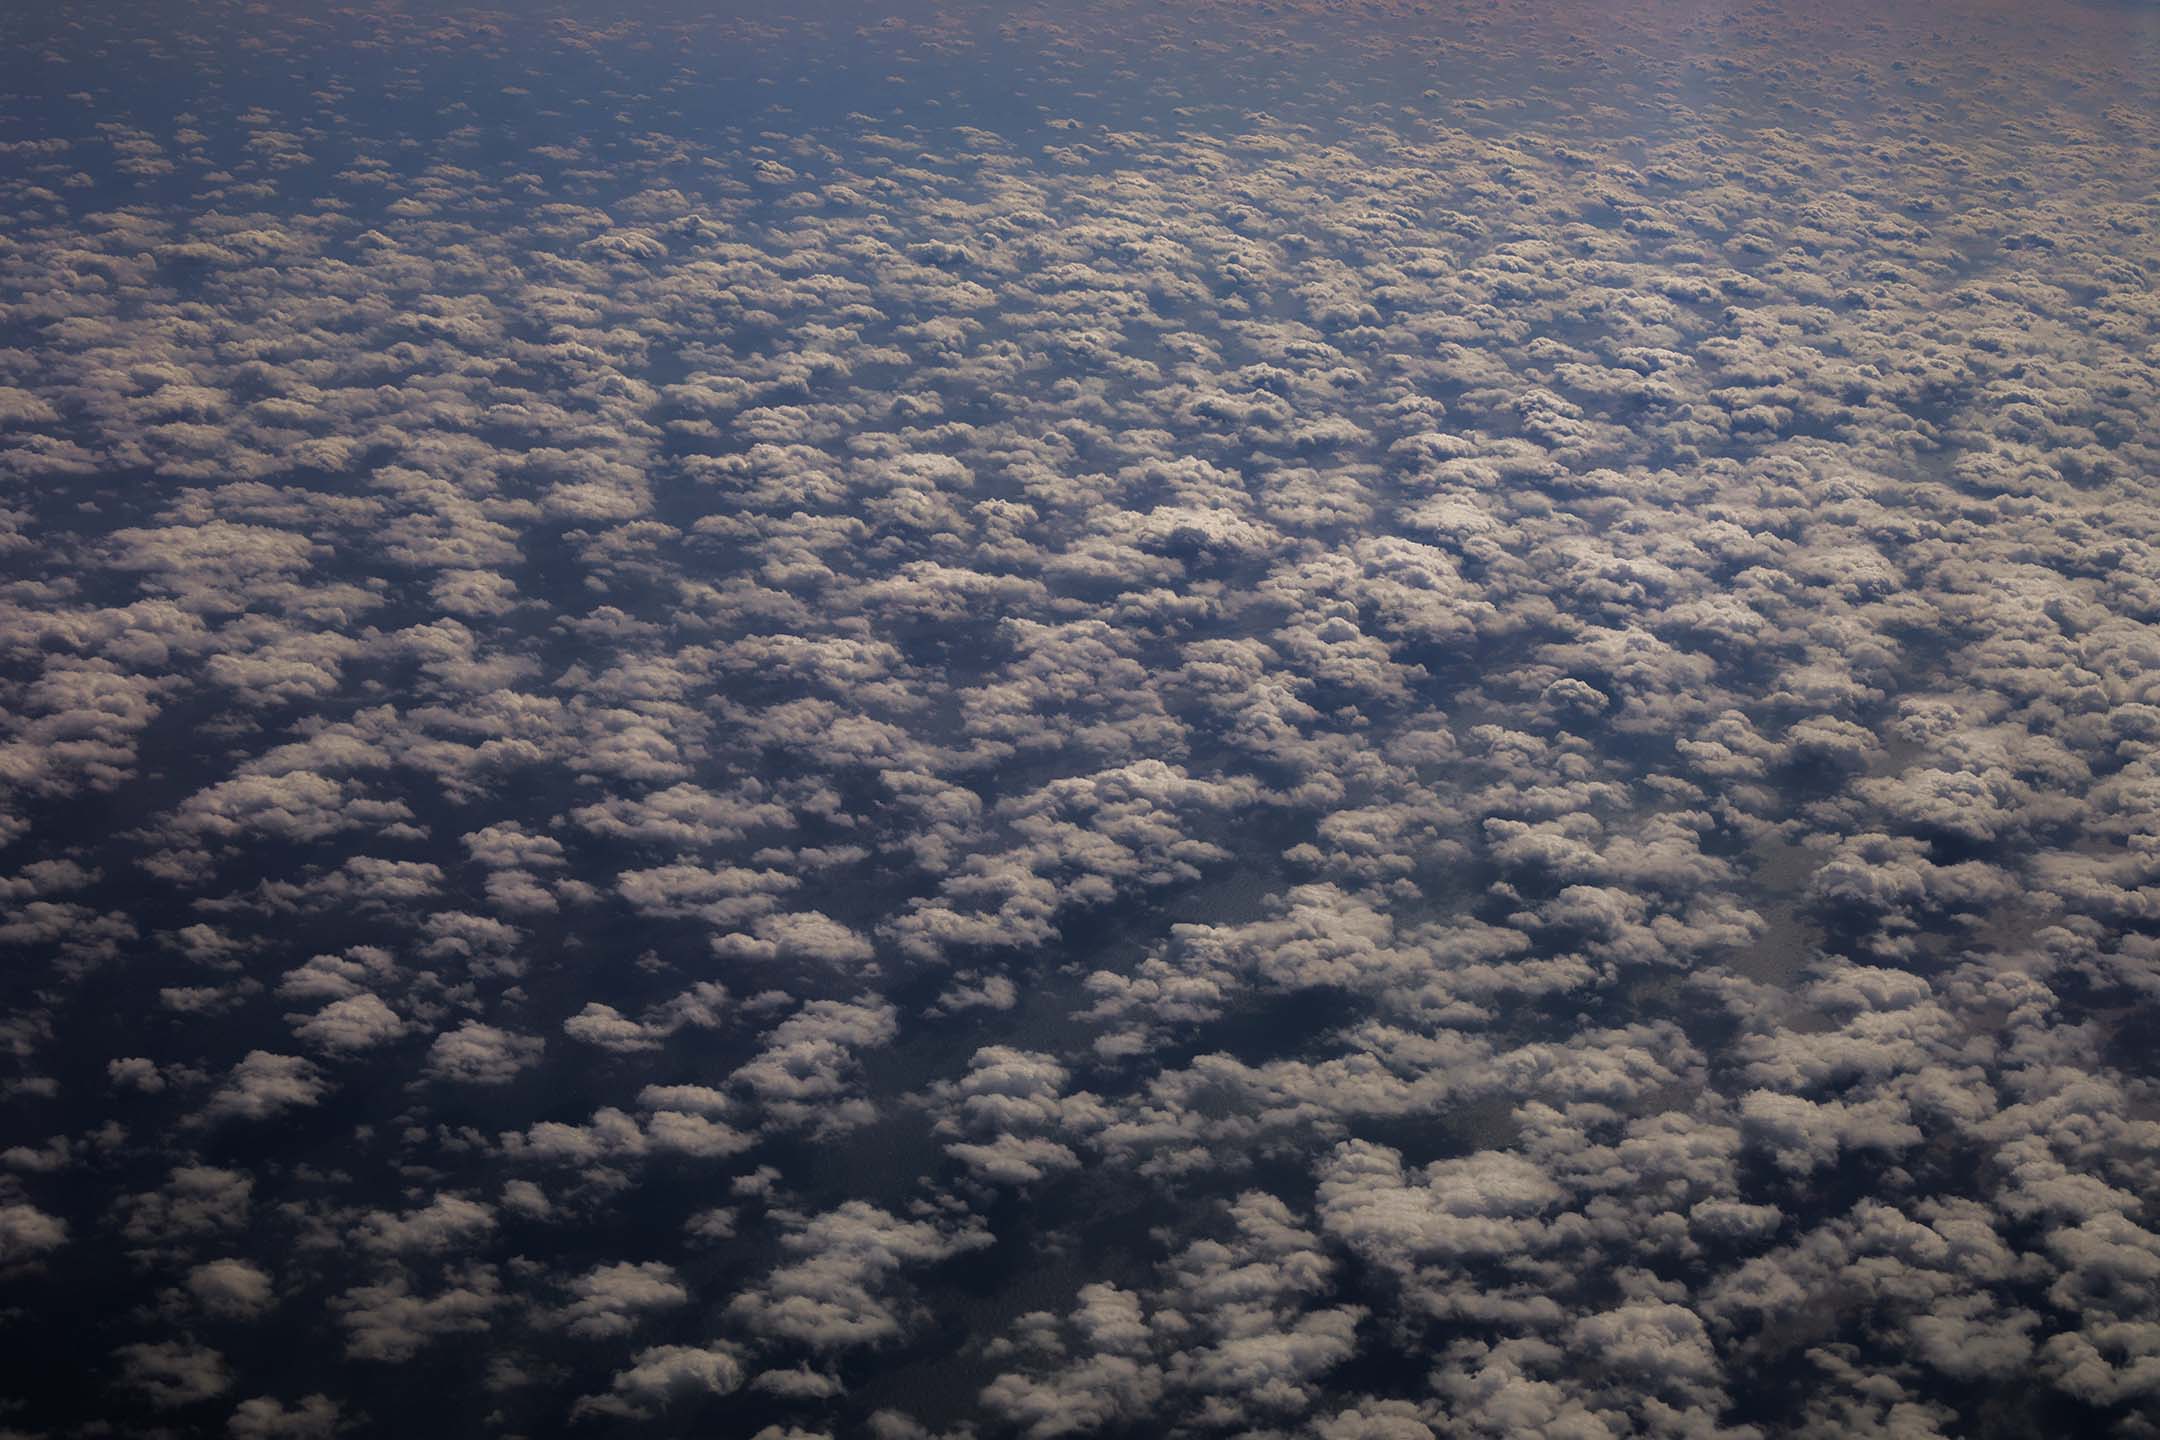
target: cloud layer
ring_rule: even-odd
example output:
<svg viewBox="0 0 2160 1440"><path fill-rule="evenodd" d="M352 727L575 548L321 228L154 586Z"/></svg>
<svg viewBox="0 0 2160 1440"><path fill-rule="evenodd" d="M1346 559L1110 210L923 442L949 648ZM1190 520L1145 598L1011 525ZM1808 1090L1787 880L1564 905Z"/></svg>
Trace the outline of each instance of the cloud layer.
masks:
<svg viewBox="0 0 2160 1440"><path fill-rule="evenodd" d="M10 959L0 1267L26 1434L659 1433L907 1437L1239 1434L1341 1440L2160 1433L2160 970L2160 659L2160 209L2150 21L2123 6L2029 16L1964 5L1883 15L1493 7L919 8L866 27L808 18L193 14L130 38L12 16L0 35L39 60L0 127L0 942Z"/></svg>

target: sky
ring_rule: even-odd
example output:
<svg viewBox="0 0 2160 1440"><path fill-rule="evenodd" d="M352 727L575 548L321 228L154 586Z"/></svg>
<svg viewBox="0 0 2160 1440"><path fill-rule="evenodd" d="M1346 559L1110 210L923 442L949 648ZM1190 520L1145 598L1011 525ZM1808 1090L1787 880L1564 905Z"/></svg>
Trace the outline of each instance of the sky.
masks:
<svg viewBox="0 0 2160 1440"><path fill-rule="evenodd" d="M1103 3L341 5L55 0L0 12L0 1437L686 1436L780 1440L1699 1440L2160 1437L2160 7L2133 3Z"/></svg>

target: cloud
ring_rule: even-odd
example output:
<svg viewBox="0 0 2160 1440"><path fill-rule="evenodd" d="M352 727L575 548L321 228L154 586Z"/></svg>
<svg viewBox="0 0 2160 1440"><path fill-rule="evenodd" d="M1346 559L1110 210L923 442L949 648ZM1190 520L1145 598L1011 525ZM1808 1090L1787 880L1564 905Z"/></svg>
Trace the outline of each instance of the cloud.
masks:
<svg viewBox="0 0 2160 1440"><path fill-rule="evenodd" d="M0 1263L12 1264L44 1255L63 1247L69 1239L67 1222L26 1203L16 1202L0 1206Z"/></svg>
<svg viewBox="0 0 2160 1440"><path fill-rule="evenodd" d="M121 1366L123 1384L139 1392L156 1408L177 1408L201 1403L225 1393L233 1381L225 1358L216 1349L176 1342L146 1342L123 1347L114 1353Z"/></svg>
<svg viewBox="0 0 2160 1440"><path fill-rule="evenodd" d="M405 1022L378 996L366 992L333 1001L314 1014L296 1019L293 1026L296 1037L317 1048L338 1055L369 1049L400 1037L407 1029Z"/></svg>
<svg viewBox="0 0 2160 1440"><path fill-rule="evenodd" d="M310 1394L289 1407L270 1397L259 1397L242 1401L227 1422L227 1432L235 1440L327 1440L339 1433L344 1424L340 1405L323 1394Z"/></svg>
<svg viewBox="0 0 2160 1440"><path fill-rule="evenodd" d="M691 1296L671 1267L657 1262L622 1262L597 1267L571 1282L570 1289L575 1298L558 1314L558 1320L570 1334L583 1338L608 1338L631 1333L645 1313L685 1304Z"/></svg>
<svg viewBox="0 0 2160 1440"><path fill-rule="evenodd" d="M125 1218L121 1234L134 1243L185 1242L190 1236L242 1229L249 1222L255 1180L244 1172L197 1164L174 1165L164 1186L127 1197L118 1208Z"/></svg>
<svg viewBox="0 0 2160 1440"><path fill-rule="evenodd" d="M573 1418L600 1417L648 1420L739 1389L747 1375L740 1355L725 1343L703 1347L670 1345L639 1351L632 1365L614 1375L608 1394L581 1398L574 1409Z"/></svg>
<svg viewBox="0 0 2160 1440"><path fill-rule="evenodd" d="M473 1242L492 1233L497 1224L493 1207L452 1195L438 1195L425 1206L403 1214L377 1212L364 1217L353 1232L353 1238L363 1249L388 1254L438 1253L467 1249Z"/></svg>
<svg viewBox="0 0 2160 1440"><path fill-rule="evenodd" d="M438 1034L429 1048L425 1073L432 1079L457 1083L491 1086L506 1084L539 1061L546 1045L540 1037L523 1035L469 1019L456 1029Z"/></svg>
<svg viewBox="0 0 2160 1440"><path fill-rule="evenodd" d="M402 1274L347 1289L333 1300L332 1309L346 1333L345 1353L349 1358L391 1364L405 1363L443 1337L486 1332L503 1299L497 1274L488 1266L474 1266L452 1274L434 1294L415 1294L410 1279Z"/></svg>
<svg viewBox="0 0 2160 1440"><path fill-rule="evenodd" d="M254 1050L233 1066L225 1081L211 1099L206 1114L212 1118L266 1119L292 1109L315 1106L328 1089L317 1067L306 1059Z"/></svg>
<svg viewBox="0 0 2160 1440"><path fill-rule="evenodd" d="M728 1313L757 1333L823 1350L883 1344L900 1338L907 1329L908 1306L899 1285L902 1268L931 1264L991 1243L991 1237L976 1223L948 1226L905 1220L864 1202L851 1201L834 1210L793 1221L781 1244L788 1258L755 1287L731 1300Z"/></svg>
<svg viewBox="0 0 2160 1440"><path fill-rule="evenodd" d="M187 1287L194 1299L210 1315L222 1318L253 1318L275 1302L272 1278L259 1267L247 1261L227 1258L196 1266L188 1274Z"/></svg>

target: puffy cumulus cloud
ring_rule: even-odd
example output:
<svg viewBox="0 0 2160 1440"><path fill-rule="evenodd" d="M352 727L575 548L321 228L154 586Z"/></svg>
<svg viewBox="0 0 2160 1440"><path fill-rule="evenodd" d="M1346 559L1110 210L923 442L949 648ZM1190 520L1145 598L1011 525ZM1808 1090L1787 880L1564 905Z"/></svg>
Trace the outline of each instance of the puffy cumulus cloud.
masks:
<svg viewBox="0 0 2160 1440"><path fill-rule="evenodd" d="M1630 1388L1647 1387L1679 1400L1721 1398L1716 1388L1722 1371L1701 1318L1685 1306L1663 1301L1641 1300L1582 1318L1570 1329L1569 1342L1596 1357L1592 1364L1617 1376Z"/></svg>
<svg viewBox="0 0 2160 1440"><path fill-rule="evenodd" d="M729 1302L729 1314L756 1333L823 1351L885 1344L905 1335L913 1306L905 1291L904 1270L929 1265L991 1244L991 1237L973 1217L958 1225L904 1219L862 1201L850 1201L831 1212L793 1218L781 1243L786 1259L758 1284Z"/></svg>
<svg viewBox="0 0 2160 1440"><path fill-rule="evenodd" d="M762 959L819 961L838 966L858 966L876 956L875 946L863 934L816 911L770 914L753 920L749 934L735 933L713 939L714 952L725 956Z"/></svg>
<svg viewBox="0 0 2160 1440"><path fill-rule="evenodd" d="M1198 880L1204 865L1229 859L1229 852L1214 843L1185 835L1180 812L1228 813L1259 801L1263 790L1249 779L1203 781L1158 760L1143 760L1119 769L1056 782L999 806L998 816L1015 836L1012 846L961 861L934 899L917 903L890 925L903 951L926 959L952 950L1039 946L1053 937L1061 910L1104 905L1124 890Z"/></svg>
<svg viewBox="0 0 2160 1440"><path fill-rule="evenodd" d="M1162 1394L1161 1369L1129 1354L1097 1353L1042 1378L1004 1374L985 1388L982 1398L987 1409L1034 1440L1054 1440L1058 1437L1085 1433L1139 1420L1149 1414ZM1081 1304L1089 1310L1129 1306L1130 1298L1105 1285L1084 1291ZM1088 1323L1076 1315L1076 1325Z"/></svg>
<svg viewBox="0 0 2160 1440"><path fill-rule="evenodd" d="M223 1355L214 1349L180 1342L147 1342L123 1347L114 1353L121 1370L121 1383L139 1392L156 1408L188 1407L215 1398L229 1390L233 1378Z"/></svg>
<svg viewBox="0 0 2160 1440"><path fill-rule="evenodd" d="M211 1098L205 1113L208 1117L262 1120L293 1110L317 1105L329 1088L318 1067L304 1058L254 1050L233 1066Z"/></svg>
<svg viewBox="0 0 2160 1440"><path fill-rule="evenodd" d="M640 912L660 917L704 919L715 925L730 925L772 912L779 904L775 897L799 887L799 879L777 870L730 866L708 869L684 863L643 870L627 870L619 874L615 885L627 902Z"/></svg>
<svg viewBox="0 0 2160 1440"><path fill-rule="evenodd" d="M615 1107L601 1107L583 1124L555 1121L537 1122L522 1132L504 1132L501 1138L504 1152L516 1158L561 1165L610 1166L646 1157L673 1156L706 1160L725 1159L753 1148L758 1137L714 1116L733 1111L729 1097L705 1087L646 1087L639 1099L652 1112L641 1119Z"/></svg>
<svg viewBox="0 0 2160 1440"><path fill-rule="evenodd" d="M426 1430L439 1389L375 1385L371 1367L443 1359L464 1409L511 1433L590 1423L887 1437L1154 1431L1357 1437L1947 1435L2000 1426L2143 1435L2154 1394L2155 1073L2160 557L2152 206L2160 171L2135 20L2102 5L1954 26L1923 6L1766 13L1707 32L1677 7L1314 6L1002 6L997 28L915 14L832 35L789 13L499 29L488 17L250 14L247 47L203 46L194 10L152 16L119 51L18 5L0 31L66 97L0 140L0 308L0 938L19 986L0 1028L23 1133L0 1156L0 1277L66 1353L113 1357L104 1387L37 1386L15 1424L55 1432ZM262 1325L306 1312L344 1341L297 1379ZM909 77L1006 74L1033 119ZM188 113L116 115L114 96L185 93Z"/></svg>
<svg viewBox="0 0 2160 1440"><path fill-rule="evenodd" d="M451 1273L432 1294L415 1294L411 1278L401 1271L374 1282L354 1286L335 1297L331 1307L346 1334L345 1353L351 1359L394 1364L407 1362L446 1336L485 1333L503 1300L499 1276L491 1266L476 1265Z"/></svg>
<svg viewBox="0 0 2160 1440"><path fill-rule="evenodd" d="M739 1390L747 1374L740 1352L724 1343L705 1346L666 1345L639 1352L631 1366L616 1373L606 1394L582 1397L575 1405L573 1415L649 1421L665 1415L690 1413L702 1402Z"/></svg>
<svg viewBox="0 0 2160 1440"><path fill-rule="evenodd" d="M277 988L278 997L290 1001L337 1001L369 995L371 984L392 984L401 978L395 956L379 946L350 946L342 954L319 954L286 971Z"/></svg>
<svg viewBox="0 0 2160 1440"><path fill-rule="evenodd" d="M703 981L666 1002L650 1008L641 1019L634 1019L601 1002L590 1002L562 1023L563 1033L584 1044L622 1055L657 1049L667 1037L684 1028L711 1029L721 1025L728 992L716 982Z"/></svg>
<svg viewBox="0 0 2160 1440"><path fill-rule="evenodd" d="M601 1049L624 1053L656 1049L664 1038L639 1021L623 1015L612 1007L598 1002L589 1002L581 1011L563 1022L563 1032L574 1039Z"/></svg>
<svg viewBox="0 0 2160 1440"><path fill-rule="evenodd" d="M0 1207L0 1263L13 1263L30 1260L59 1249L67 1243L69 1235L66 1221L24 1202L13 1202Z"/></svg>
<svg viewBox="0 0 2160 1440"><path fill-rule="evenodd" d="M184 1244L196 1236L242 1230L250 1219L255 1179L243 1172L197 1164L175 1165L162 1187L126 1196L116 1208L123 1238L139 1245L153 1246L162 1243Z"/></svg>
<svg viewBox="0 0 2160 1440"><path fill-rule="evenodd" d="M975 1052L966 1077L941 1087L936 1094L943 1112L936 1128L951 1137L944 1150L978 1178L998 1183L1023 1184L1081 1165L1080 1157L1062 1140L1101 1128L1110 1118L1107 1108L1089 1093L1065 1094L1070 1073L1049 1056L1002 1047L986 1047Z"/></svg>
<svg viewBox="0 0 2160 1440"><path fill-rule="evenodd" d="M825 1132L837 1132L866 1122L876 1114L874 1102L858 1094L860 1052L889 1045L898 1032L897 1010L888 1002L867 995L852 1001L813 1000L766 1033L761 1051L734 1072L729 1082L749 1095L777 1127L810 1126Z"/></svg>
<svg viewBox="0 0 2160 1440"><path fill-rule="evenodd" d="M691 1297L671 1266L656 1262L623 1262L599 1266L570 1282L573 1299L558 1313L557 1320L570 1334L583 1338L605 1338L631 1334L646 1313L686 1304Z"/></svg>
<svg viewBox="0 0 2160 1440"><path fill-rule="evenodd" d="M438 1195L424 1207L402 1214L379 1212L363 1217L353 1231L353 1240L363 1249L384 1254L442 1253L463 1249L494 1232L497 1224L493 1207L456 1196Z"/></svg>
<svg viewBox="0 0 2160 1440"><path fill-rule="evenodd" d="M786 825L792 817L788 807L766 798L765 786L751 779L729 792L717 794L686 782L636 796L613 796L570 812L580 827L607 838L681 847L705 847L738 840L755 828Z"/></svg>
<svg viewBox="0 0 2160 1440"><path fill-rule="evenodd" d="M1329 1292L1336 1263L1284 1201L1253 1190L1227 1204L1223 1237L1198 1239L1160 1267L1160 1284L1138 1293L1103 1283L1084 1285L1066 1318L1039 1312L1021 1318L1016 1341L1001 1342L1002 1349L1033 1352L1030 1366L1000 1375L982 1393L987 1408L1028 1435L1055 1436L1088 1432L1175 1413L1212 1426L1295 1420L1320 1397L1322 1377L1355 1353L1363 1307L1317 1305Z"/></svg>
<svg viewBox="0 0 2160 1440"><path fill-rule="evenodd" d="M1345 1142L1320 1171L1320 1216L1329 1231L1377 1261L1408 1271L1422 1262L1510 1257L1535 1252L1560 1240L1547 1221L1567 1193L1536 1163L1504 1151L1485 1151L1462 1159L1436 1162L1419 1175L1406 1175L1397 1153L1365 1142Z"/></svg>
<svg viewBox="0 0 2160 1440"><path fill-rule="evenodd" d="M306 1396L289 1406L271 1397L258 1397L242 1401L227 1421L227 1433L235 1440L325 1440L338 1434L345 1424L342 1407L328 1396L317 1393Z"/></svg>
<svg viewBox="0 0 2160 1440"><path fill-rule="evenodd" d="M259 1267L244 1260L227 1258L198 1265L189 1271L186 1283L190 1295L210 1315L223 1318L253 1318L275 1302L273 1278Z"/></svg>
<svg viewBox="0 0 2160 1440"><path fill-rule="evenodd" d="M346 813L347 790L337 781L304 770L277 776L249 776L219 783L190 798L176 813L173 825L183 833L221 839L257 833L290 843L320 839L354 826L358 819Z"/></svg>
<svg viewBox="0 0 2160 1440"><path fill-rule="evenodd" d="M1211 1421L1303 1412L1318 1397L1322 1377L1356 1351L1356 1331L1366 1312L1359 1306L1316 1306L1311 1302L1329 1292L1334 1263L1284 1203L1264 1193L1247 1192L1230 1205L1231 1232L1226 1240L1197 1240L1171 1263L1179 1309L1199 1322L1200 1338L1187 1340L1165 1371L1171 1386L1199 1395L1201 1410Z"/></svg>
<svg viewBox="0 0 2160 1440"><path fill-rule="evenodd" d="M316 1048L337 1055L370 1049L396 1039L406 1032L406 1023L383 999L367 991L330 1002L314 1014L290 1017L296 1038Z"/></svg>
<svg viewBox="0 0 2160 1440"><path fill-rule="evenodd" d="M495 1086L509 1083L522 1071L540 1062L546 1043L538 1036L525 1035L469 1019L455 1029L439 1033L430 1045L424 1074L432 1079L475 1085Z"/></svg>

